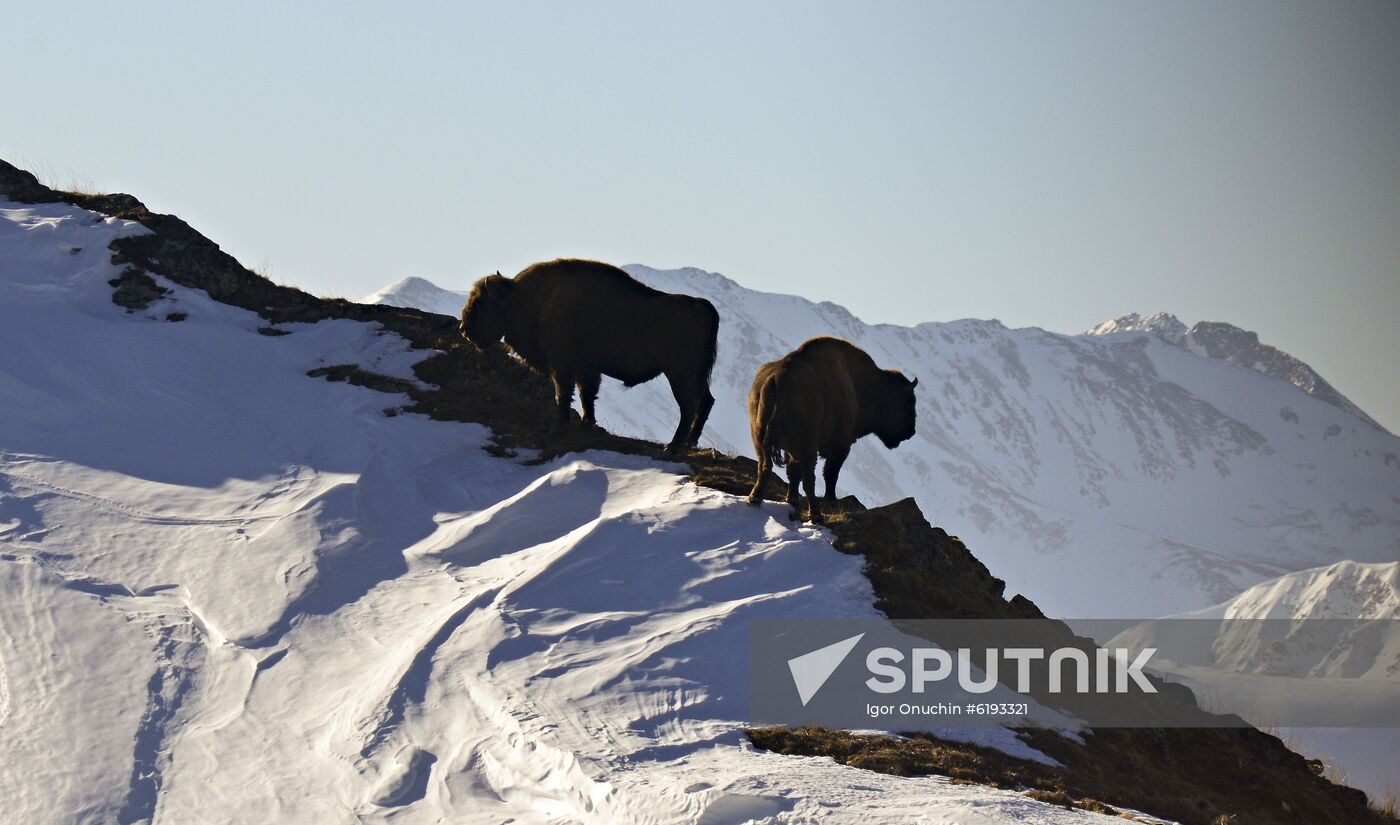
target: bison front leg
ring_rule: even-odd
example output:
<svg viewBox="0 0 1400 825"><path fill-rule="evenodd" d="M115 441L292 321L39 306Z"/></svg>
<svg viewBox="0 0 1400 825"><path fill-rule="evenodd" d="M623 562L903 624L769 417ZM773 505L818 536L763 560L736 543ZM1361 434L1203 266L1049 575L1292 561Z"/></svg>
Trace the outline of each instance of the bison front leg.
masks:
<svg viewBox="0 0 1400 825"><path fill-rule="evenodd" d="M557 372L552 372L551 376L555 390L557 413L556 420L552 428L554 432L562 432L567 426L570 420L575 381L573 377Z"/></svg>
<svg viewBox="0 0 1400 825"><path fill-rule="evenodd" d="M600 389L601 375L596 374L582 376L578 381L579 396L583 410L583 424L588 427L596 426L595 403Z"/></svg>
<svg viewBox="0 0 1400 825"><path fill-rule="evenodd" d="M849 447L829 455L826 459L823 470L823 475L825 486L825 502L830 505L835 505L837 501L836 491L837 479L843 464L849 454Z"/></svg>

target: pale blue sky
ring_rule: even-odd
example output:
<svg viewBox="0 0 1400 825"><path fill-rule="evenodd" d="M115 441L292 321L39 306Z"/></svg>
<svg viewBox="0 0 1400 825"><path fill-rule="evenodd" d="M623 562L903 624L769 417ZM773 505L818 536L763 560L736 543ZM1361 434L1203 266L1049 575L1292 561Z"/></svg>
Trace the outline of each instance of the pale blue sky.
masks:
<svg viewBox="0 0 1400 825"><path fill-rule="evenodd" d="M718 270L748 286L842 303L868 321L907 323L972 316L1072 333L1130 310L1236 323L1305 360L1393 431L1400 428L1400 76L1400 3L1390 2L1007 2L412 5L27 3L8 7L0 154L57 180L134 193L154 209L178 213L245 262L317 293L356 297L409 274L459 288L489 271L513 272L534 260L562 255Z"/></svg>

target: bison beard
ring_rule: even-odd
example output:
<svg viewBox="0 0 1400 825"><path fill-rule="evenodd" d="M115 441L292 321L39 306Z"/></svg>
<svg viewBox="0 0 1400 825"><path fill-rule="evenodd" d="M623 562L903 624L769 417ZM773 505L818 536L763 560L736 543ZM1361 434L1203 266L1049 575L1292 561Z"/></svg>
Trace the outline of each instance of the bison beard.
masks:
<svg viewBox="0 0 1400 825"><path fill-rule="evenodd" d="M585 426L595 425L595 403L603 374L615 378L631 387L665 374L680 409L680 422L666 451L673 453L698 442L714 401L708 382L715 361L719 318L714 306L704 299L658 291L636 281L621 269L595 261L565 259L531 265L511 280L497 273L476 282L461 315L461 332L478 347L489 347L501 339L533 369L549 376L554 383L559 428L568 424L575 385L579 390Z"/></svg>
<svg viewBox="0 0 1400 825"><path fill-rule="evenodd" d="M787 501L793 508L795 518L800 512L798 488L800 484L809 500L809 521L822 524L824 520L815 491L815 470L818 457L824 458L825 499L834 505L837 476L855 440L872 433L891 449L915 434L915 381L911 381L897 370L881 370L869 355L845 340L821 336L808 341L782 359L764 364L758 370L749 397L749 413L753 443L758 462L757 479L748 499L751 505L759 505L766 476L772 466L787 464L788 490Z"/></svg>

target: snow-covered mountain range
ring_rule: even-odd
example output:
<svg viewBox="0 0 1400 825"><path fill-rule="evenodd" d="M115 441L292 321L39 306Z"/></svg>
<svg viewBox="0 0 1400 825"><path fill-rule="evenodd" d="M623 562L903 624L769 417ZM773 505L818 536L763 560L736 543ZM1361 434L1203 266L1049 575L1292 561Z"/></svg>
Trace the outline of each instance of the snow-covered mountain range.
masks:
<svg viewBox="0 0 1400 825"><path fill-rule="evenodd" d="M996 321L958 320L907 327L865 323L838 305L746 289L726 277L696 269L658 270L636 264L625 269L658 289L705 296L722 316L719 359L711 384L718 400L703 442L725 451L751 454L744 400L756 368L815 335L834 334L856 342L882 363L919 378L919 435L891 453L869 438L854 450L842 476L842 490L873 504L913 495L930 518L967 539L1011 589L1029 594L1050 614L1074 618L1161 616L1217 604L1268 578L1343 561L1388 562L1400 559L1400 439L1379 427L1303 363L1226 324L1198 324L1189 329L1169 316L1125 317L1080 336L1006 327ZM598 407L600 423L612 431L662 439L674 429L675 405L662 381L627 390L606 379ZM452 291L412 277L364 299L457 315L470 283Z"/></svg>

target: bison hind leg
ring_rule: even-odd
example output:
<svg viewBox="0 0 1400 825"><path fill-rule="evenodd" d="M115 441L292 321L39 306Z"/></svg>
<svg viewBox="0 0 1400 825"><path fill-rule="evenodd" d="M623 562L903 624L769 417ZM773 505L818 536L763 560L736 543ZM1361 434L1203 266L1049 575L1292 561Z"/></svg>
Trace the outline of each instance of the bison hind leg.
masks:
<svg viewBox="0 0 1400 825"><path fill-rule="evenodd" d="M666 455L673 455L679 452L682 447L687 445L689 437L696 422L701 400L699 393L682 378L673 373L668 373L667 378L680 412L680 418L676 431L665 449Z"/></svg>
<svg viewBox="0 0 1400 825"><path fill-rule="evenodd" d="M809 508L808 521L815 524L825 524L825 519L821 510L820 501L816 494L815 471L815 462L804 467L805 473L802 481Z"/></svg>
<svg viewBox="0 0 1400 825"><path fill-rule="evenodd" d="M769 470L770 459L766 450L760 447L757 452L759 456L756 469L756 479L747 499L748 504L755 507L759 506L763 499L763 490Z"/></svg>
<svg viewBox="0 0 1400 825"><path fill-rule="evenodd" d="M803 476L803 465L796 457L789 454L787 457L786 468L788 487L786 502L792 509L790 516L793 520L799 520L801 515L800 487Z"/></svg>
<svg viewBox="0 0 1400 825"><path fill-rule="evenodd" d="M698 406L690 427L687 439L687 445L691 447L697 446L715 401L714 397L707 388L703 388L700 395Z"/></svg>

